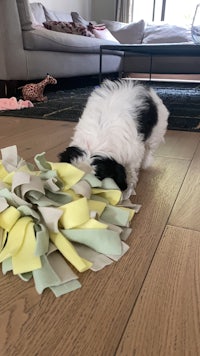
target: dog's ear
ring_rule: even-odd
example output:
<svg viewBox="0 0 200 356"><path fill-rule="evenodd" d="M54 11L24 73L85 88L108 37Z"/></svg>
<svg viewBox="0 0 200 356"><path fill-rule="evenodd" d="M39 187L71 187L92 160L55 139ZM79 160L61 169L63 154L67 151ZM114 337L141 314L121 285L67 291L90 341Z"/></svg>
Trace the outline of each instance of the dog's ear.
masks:
<svg viewBox="0 0 200 356"><path fill-rule="evenodd" d="M70 146L65 149L65 151L61 152L58 156L60 162L65 162L70 163L79 158L79 157L83 157L85 153L85 151L80 148L76 146Z"/></svg>
<svg viewBox="0 0 200 356"><path fill-rule="evenodd" d="M108 177L113 179L121 190L123 191L127 189L127 185L126 174L124 166L123 166L113 159L111 158L99 156L93 156L92 165L93 166L94 166L95 175L101 180Z"/></svg>

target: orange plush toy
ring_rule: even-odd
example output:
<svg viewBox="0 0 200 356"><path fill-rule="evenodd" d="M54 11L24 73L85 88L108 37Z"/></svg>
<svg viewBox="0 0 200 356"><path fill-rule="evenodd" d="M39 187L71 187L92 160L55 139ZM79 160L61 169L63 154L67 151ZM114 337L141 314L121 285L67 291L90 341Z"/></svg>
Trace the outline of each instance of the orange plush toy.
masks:
<svg viewBox="0 0 200 356"><path fill-rule="evenodd" d="M34 83L26 84L25 86L21 87L22 89L23 100L38 101L38 102L42 101L42 102L47 100L47 96L46 98L43 94L46 85L51 84L57 84L57 80L53 77L48 74L47 75L42 81L38 83Z"/></svg>

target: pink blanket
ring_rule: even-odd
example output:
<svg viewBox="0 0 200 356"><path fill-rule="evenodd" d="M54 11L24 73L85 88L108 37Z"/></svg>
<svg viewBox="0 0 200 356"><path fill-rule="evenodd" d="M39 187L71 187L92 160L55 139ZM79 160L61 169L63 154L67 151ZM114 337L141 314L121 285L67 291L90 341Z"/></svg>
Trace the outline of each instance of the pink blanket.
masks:
<svg viewBox="0 0 200 356"><path fill-rule="evenodd" d="M25 108L33 107L34 106L32 102L28 100L22 100L21 98L18 102L17 99L14 97L10 97L12 98L0 98L0 110L17 110Z"/></svg>

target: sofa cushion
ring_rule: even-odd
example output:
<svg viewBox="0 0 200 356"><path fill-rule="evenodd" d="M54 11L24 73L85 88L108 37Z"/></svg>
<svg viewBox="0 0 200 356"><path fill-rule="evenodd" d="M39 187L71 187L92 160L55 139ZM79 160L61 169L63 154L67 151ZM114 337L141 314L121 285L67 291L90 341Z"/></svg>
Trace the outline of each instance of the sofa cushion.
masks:
<svg viewBox="0 0 200 356"><path fill-rule="evenodd" d="M72 18L70 14L63 11L62 12L60 11L54 11L50 10L45 7L44 6L44 11L46 19L43 22L46 20L47 21L58 21L71 22L72 20Z"/></svg>
<svg viewBox="0 0 200 356"><path fill-rule="evenodd" d="M85 26L71 22L53 21L47 21L43 23L45 28L53 31L67 33L85 36L90 37L94 37L94 36L91 31L88 30Z"/></svg>
<svg viewBox="0 0 200 356"><path fill-rule="evenodd" d="M44 12L44 8L42 4L40 3L30 3L30 7L34 18L35 20L33 24L40 25L42 25L46 20L45 14Z"/></svg>
<svg viewBox="0 0 200 356"><path fill-rule="evenodd" d="M160 24L149 24L145 29L144 34L143 43L177 43L188 42L192 42L191 32L189 28L164 23Z"/></svg>
<svg viewBox="0 0 200 356"><path fill-rule="evenodd" d="M92 32L96 38L107 40L113 41L119 44L119 42L111 33L106 27L104 30L94 29Z"/></svg>
<svg viewBox="0 0 200 356"><path fill-rule="evenodd" d="M89 53L100 53L100 45L112 44L116 44L116 42L100 39L95 38L90 38L83 36L78 36L80 35L75 36L71 34L62 33L48 30L44 28L37 28L32 31L23 31L23 37L24 49L28 50L37 51L65 52L69 52L74 53L72 52Z"/></svg>
<svg viewBox="0 0 200 356"><path fill-rule="evenodd" d="M34 22L34 17L33 19L31 8L29 2L26 0L18 0L17 3L18 9L21 25L22 30L29 31L29 30L33 30L32 22Z"/></svg>
<svg viewBox="0 0 200 356"><path fill-rule="evenodd" d="M123 27L127 25L127 23L121 22L110 20L109 20L104 19L100 21L105 24L107 28L111 31L116 31Z"/></svg>
<svg viewBox="0 0 200 356"><path fill-rule="evenodd" d="M71 15L73 22L80 24L84 26L88 26L89 25L89 21L84 19L79 13L75 12L71 12Z"/></svg>
<svg viewBox="0 0 200 356"><path fill-rule="evenodd" d="M104 22L106 26L111 32L112 34L120 43L125 44L140 44L142 41L144 33L145 24L144 20L140 20L139 22L133 22L128 24L120 23L122 22L111 21L105 20Z"/></svg>

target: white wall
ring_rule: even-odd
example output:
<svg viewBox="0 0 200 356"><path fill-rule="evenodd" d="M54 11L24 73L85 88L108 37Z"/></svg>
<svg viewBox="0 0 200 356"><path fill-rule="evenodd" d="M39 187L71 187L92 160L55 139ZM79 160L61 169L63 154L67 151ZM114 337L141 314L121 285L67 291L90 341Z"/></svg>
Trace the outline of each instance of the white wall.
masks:
<svg viewBox="0 0 200 356"><path fill-rule="evenodd" d="M92 5L91 3L92 11L92 18L98 21L102 20L100 19L105 19L114 20L115 18L115 8L116 0L92 0Z"/></svg>
<svg viewBox="0 0 200 356"><path fill-rule="evenodd" d="M92 7L91 3L93 0L46 0L42 0L38 1L40 2L49 9L54 10L63 10L69 13L72 11L75 11L79 13L85 18L89 20L91 19L92 13L91 9ZM29 0L31 4L33 2L38 2L35 0Z"/></svg>
<svg viewBox="0 0 200 356"><path fill-rule="evenodd" d="M107 19L114 20L115 18L115 8L116 0L55 0L41 0L38 2L40 2L49 9L54 10L63 10L69 13L72 11L75 11L81 14L85 19L92 20L100 21L102 19ZM38 1L36 0L28 0L31 2L29 3L36 2Z"/></svg>

